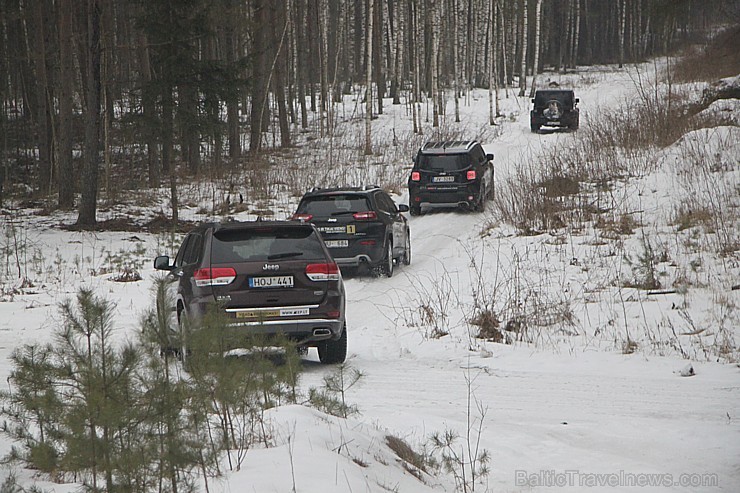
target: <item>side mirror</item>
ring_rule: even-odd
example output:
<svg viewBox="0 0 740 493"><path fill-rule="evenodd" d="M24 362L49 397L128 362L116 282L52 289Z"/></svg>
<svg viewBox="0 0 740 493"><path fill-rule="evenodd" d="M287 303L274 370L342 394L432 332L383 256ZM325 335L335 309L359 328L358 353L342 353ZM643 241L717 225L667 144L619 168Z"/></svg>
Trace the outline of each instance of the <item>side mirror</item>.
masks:
<svg viewBox="0 0 740 493"><path fill-rule="evenodd" d="M169 256L157 256L154 260L154 268L157 270L163 270L170 271L174 268L170 264L170 260Z"/></svg>
<svg viewBox="0 0 740 493"><path fill-rule="evenodd" d="M535 103L535 98L531 98L531 103Z"/></svg>
<svg viewBox="0 0 740 493"><path fill-rule="evenodd" d="M410 209L408 205L404 204L400 204L399 206L398 204L398 211L401 212L408 212Z"/></svg>
<svg viewBox="0 0 740 493"><path fill-rule="evenodd" d="M579 98L575 98L575 102L577 105L580 101Z"/></svg>
<svg viewBox="0 0 740 493"><path fill-rule="evenodd" d="M494 154L492 153L488 153L487 155L486 153L486 158L490 161L492 161L494 158Z"/></svg>

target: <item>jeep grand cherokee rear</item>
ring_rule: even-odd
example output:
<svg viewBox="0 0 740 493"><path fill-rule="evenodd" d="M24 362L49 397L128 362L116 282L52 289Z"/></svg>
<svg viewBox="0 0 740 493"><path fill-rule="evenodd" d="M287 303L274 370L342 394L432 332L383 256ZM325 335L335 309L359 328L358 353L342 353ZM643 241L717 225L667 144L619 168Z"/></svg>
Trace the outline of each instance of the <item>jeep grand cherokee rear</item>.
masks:
<svg viewBox="0 0 740 493"><path fill-rule="evenodd" d="M172 334L172 347L188 350L198 350L185 345L183 331L191 325L195 331L210 308L221 310L231 328L247 337L257 334L268 336L282 334L295 341L299 347L317 346L322 363L343 362L346 356L345 293L341 273L313 225L284 221L257 221L245 223L209 223L196 228L186 236L171 266L168 255L155 258L155 268L169 271L169 278L176 287L176 310L178 334Z"/></svg>

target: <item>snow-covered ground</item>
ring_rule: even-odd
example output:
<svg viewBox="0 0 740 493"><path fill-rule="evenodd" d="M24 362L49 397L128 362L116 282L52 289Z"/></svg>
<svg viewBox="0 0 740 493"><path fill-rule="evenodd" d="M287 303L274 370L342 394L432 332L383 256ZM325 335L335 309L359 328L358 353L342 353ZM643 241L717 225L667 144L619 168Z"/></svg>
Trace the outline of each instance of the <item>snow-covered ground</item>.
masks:
<svg viewBox="0 0 740 493"><path fill-rule="evenodd" d="M738 359L740 290L731 288L740 282L737 251L722 256L710 253L711 241L691 228L681 232L671 223L676 209L686 197L729 195L721 204L737 207L740 166L738 127L696 131L655 157L656 171L616 184L611 193L625 211L637 214L635 233L609 237L592 225L526 237L499 221L491 205L485 213L435 212L411 219L413 262L386 279L346 275L349 346L348 363L364 375L345 397L360 413L344 420L296 404L267 411L277 446L251 449L240 469L209 485L210 491L255 492L401 492L456 491L454 472L412 473L386 445L387 435L401 438L419 452L430 449L430 436L451 431L460 435L452 449L469 461L472 447L489 452L490 471L472 491L740 491L740 369ZM0 323L0 377L4 380L12 370L8 356L21 344L48 340L51 328L59 325L57 304L85 285L117 305L116 335L122 339L134 338L142 312L152 306L153 256L173 252L172 237L142 233L68 232L57 226L75 221L73 216L40 216L28 210L7 210L4 221ZM484 147L494 154L498 184L541 151L579 138L579 133L532 134L529 129L529 98L515 98L516 89L501 99L503 117ZM575 87L580 101L582 129L601 111L620 104L635 91L635 69L602 67L550 78ZM484 305L501 315L503 325L513 313L533 319L526 334L510 332L514 344L499 344L476 338L477 328L468 322ZM655 250L665 253L655 267L664 287L687 286L660 294L624 286L644 250L647 237ZM488 94L477 90L461 103L462 128L480 130L488 121ZM372 123L378 139L391 130L406 136L412 127L406 108L385 105L386 113ZM336 368L320 365L313 350L303 359L302 390L319 386ZM717 145L715 175L686 168L693 149ZM73 490L77 485L55 485L29 471L4 468L0 478L15 474L19 484L57 491ZM142 274L142 281L124 283L111 280L124 269L123 262ZM276 215L284 218L297 198L285 196ZM197 204L180 212L186 220L203 219ZM452 101L444 125L454 129ZM0 453L8 452L11 442L0 436ZM719 110L732 112L737 122L737 105L726 104ZM408 201L401 182L397 202ZM100 217L114 217L120 212L109 210ZM434 134L426 122L426 139ZM714 179L713 188L700 186Z"/></svg>

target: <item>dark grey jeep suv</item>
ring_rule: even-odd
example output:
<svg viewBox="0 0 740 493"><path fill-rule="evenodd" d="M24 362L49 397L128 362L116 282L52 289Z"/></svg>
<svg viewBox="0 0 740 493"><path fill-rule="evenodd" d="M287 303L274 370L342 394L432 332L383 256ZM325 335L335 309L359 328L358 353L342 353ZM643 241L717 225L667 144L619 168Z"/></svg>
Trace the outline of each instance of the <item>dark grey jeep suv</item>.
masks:
<svg viewBox="0 0 740 493"><path fill-rule="evenodd" d="M315 227L311 224L288 221L256 221L252 222L207 223L197 227L187 234L172 264L168 256L158 256L154 262L155 269L169 271L168 278L176 287L175 313L177 321L176 327L181 333L187 325L195 330L210 308L219 307L231 327L241 331L246 336L254 334L274 335L281 334L296 342L299 347L317 347L320 361L324 363L337 363L345 361L347 346L345 315L345 291L341 274ZM173 334L173 348L191 350L182 343L184 334Z"/></svg>

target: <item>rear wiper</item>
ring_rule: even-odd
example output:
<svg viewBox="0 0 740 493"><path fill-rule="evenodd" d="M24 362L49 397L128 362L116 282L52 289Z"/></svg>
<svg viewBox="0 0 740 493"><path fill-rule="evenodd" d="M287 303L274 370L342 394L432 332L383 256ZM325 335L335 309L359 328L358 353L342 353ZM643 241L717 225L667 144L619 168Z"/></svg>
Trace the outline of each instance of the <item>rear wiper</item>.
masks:
<svg viewBox="0 0 740 493"><path fill-rule="evenodd" d="M284 253L279 253L268 255L267 259L272 260L288 258L302 256L304 252L282 252Z"/></svg>
<svg viewBox="0 0 740 493"><path fill-rule="evenodd" d="M355 211L339 211L331 213L331 216L335 216L346 215L354 214L357 212Z"/></svg>

